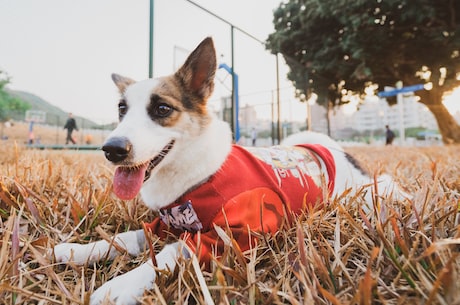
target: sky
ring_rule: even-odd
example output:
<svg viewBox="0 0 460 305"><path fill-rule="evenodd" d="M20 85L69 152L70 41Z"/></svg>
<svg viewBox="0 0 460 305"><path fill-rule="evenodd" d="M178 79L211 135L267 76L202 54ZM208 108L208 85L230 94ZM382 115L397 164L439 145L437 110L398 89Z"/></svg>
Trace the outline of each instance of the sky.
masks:
<svg viewBox="0 0 460 305"><path fill-rule="evenodd" d="M10 89L30 92L67 111L93 120L99 124L117 121L118 92L109 75L116 73L138 80L148 78L149 38L149 0L39 0L0 0L0 68L11 77ZM183 62L189 53L207 36L213 36L219 62L231 66L231 31L229 25L204 12L186 0L154 0L154 58L153 67L154 77L172 74ZM269 118L276 87L276 57L269 53L262 44L235 29L234 34L234 53L235 71L239 75L240 106L255 104L259 117ZM262 41L266 40L269 34L273 32L273 11L282 0L195 0L194 2L218 15ZM287 68L280 57L280 83L284 118L305 118L305 105L295 100L293 87L286 78ZM212 107L220 108L221 97L231 95L231 77L222 69L217 72L215 93L210 101Z"/></svg>
<svg viewBox="0 0 460 305"><path fill-rule="evenodd" d="M101 124L117 121L118 92L109 75L116 73L138 80L148 78L149 38L149 0L0 0L0 70L7 72L11 79L10 88L30 92L67 111L90 119ZM186 0L154 0L154 77L172 74L183 62L189 53L207 36L213 36L219 63L231 64L231 31L229 25L204 12ZM271 115L271 105L276 99L276 57L269 53L261 43L235 29L234 34L234 51L235 71L239 75L240 107L254 104L259 118L269 119ZM269 34L273 32L273 10L280 5L281 0L194 0L194 2L218 15L262 41L266 40ZM281 115L283 120L305 121L306 106L295 99L293 86L286 78L288 69L280 55L279 73L280 77ZM215 93L210 100L211 107L219 109L222 97L231 95L231 79L227 72L221 69L217 72ZM460 89L451 99L449 107L460 109Z"/></svg>

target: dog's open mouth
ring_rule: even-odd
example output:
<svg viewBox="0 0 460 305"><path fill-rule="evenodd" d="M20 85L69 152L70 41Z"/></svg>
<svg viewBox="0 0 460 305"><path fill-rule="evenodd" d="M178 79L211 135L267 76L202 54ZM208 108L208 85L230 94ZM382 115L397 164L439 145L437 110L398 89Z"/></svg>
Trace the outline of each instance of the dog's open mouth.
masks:
<svg viewBox="0 0 460 305"><path fill-rule="evenodd" d="M156 156L149 161L138 165L132 166L121 166L117 167L114 177L113 186L113 191L120 199L127 200L133 199L139 192L141 188L143 183L150 177L152 171L164 158L170 151L174 147L175 140L171 140Z"/></svg>

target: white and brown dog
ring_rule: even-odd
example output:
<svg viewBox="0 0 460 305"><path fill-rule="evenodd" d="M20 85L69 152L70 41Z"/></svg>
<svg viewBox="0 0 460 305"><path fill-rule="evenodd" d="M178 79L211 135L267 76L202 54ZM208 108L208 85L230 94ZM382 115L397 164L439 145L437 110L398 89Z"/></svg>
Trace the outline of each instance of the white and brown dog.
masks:
<svg viewBox="0 0 460 305"><path fill-rule="evenodd" d="M120 198L126 200L132 199L140 192L143 200L149 208L159 212L159 217L146 227L161 238L173 233L179 237L179 241L166 246L156 255L157 267L174 269L178 256L190 257L194 253L205 263L222 253L224 245L217 231L219 226L236 240L242 250L248 250L256 241L250 232L273 233L281 229L298 214L316 204L321 204L350 188L372 187L374 180L362 172L337 143L325 135L314 133L304 133L288 138L285 142L296 146L279 146L268 148L248 149L232 144L231 132L228 125L214 117L207 109L207 100L213 91L216 66L216 57L212 38L206 38L191 54L181 68L171 76L137 82L118 75L111 76L122 94L118 107L120 124L110 135L103 146L106 158L116 166L113 184L114 193ZM119 304L134 304L146 289L152 289L156 275L155 270L150 261L105 283L91 295L91 304L99 304L107 297ZM78 264L91 263L103 258L114 258L119 252L107 242L103 240L87 244L63 243L56 246L53 251L58 262L72 261ZM124 246L129 254L137 255L146 248L146 238L143 230L117 234L114 238L118 245ZM402 194L389 176L381 176L378 182L380 192L392 193L401 198ZM370 205L365 210L371 210Z"/></svg>

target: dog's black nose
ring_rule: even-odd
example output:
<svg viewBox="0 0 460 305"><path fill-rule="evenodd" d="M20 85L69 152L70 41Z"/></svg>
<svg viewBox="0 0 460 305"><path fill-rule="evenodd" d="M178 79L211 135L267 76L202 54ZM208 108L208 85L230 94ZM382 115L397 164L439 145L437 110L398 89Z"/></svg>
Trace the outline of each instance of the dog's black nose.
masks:
<svg viewBox="0 0 460 305"><path fill-rule="evenodd" d="M106 158L110 161L115 163L120 162L126 159L129 155L132 149L132 145L128 139L123 137L117 137L109 139L102 147Z"/></svg>

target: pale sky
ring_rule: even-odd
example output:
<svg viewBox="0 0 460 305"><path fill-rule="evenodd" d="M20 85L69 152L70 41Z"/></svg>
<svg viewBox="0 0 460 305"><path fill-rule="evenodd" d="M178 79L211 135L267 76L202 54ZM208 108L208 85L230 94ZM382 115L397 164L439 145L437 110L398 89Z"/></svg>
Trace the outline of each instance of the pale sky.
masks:
<svg viewBox="0 0 460 305"><path fill-rule="evenodd" d="M0 69L7 72L11 78L10 88L30 92L67 111L86 117L100 123L116 121L118 93L110 78L111 73L118 73L140 81L148 77L149 0L0 0ZM193 50L207 35L214 38L219 61L231 65L230 44L230 26L205 13L185 0L155 0L154 47L154 77L172 73L185 60L188 51ZM275 58L261 44L235 30L235 70L240 79L240 106L247 104L265 104L256 108L261 117L268 114L272 100L272 91L276 89ZM220 16L263 41L273 32L273 11L282 0L196 0L195 2ZM283 117L291 118L296 115L300 118L305 118L305 105L294 100L294 91L290 82L286 80L287 68L280 56L280 73L282 102L288 107L282 111ZM220 104L220 97L230 95L231 79L225 71L219 70L217 76L216 91L210 102Z"/></svg>
<svg viewBox="0 0 460 305"><path fill-rule="evenodd" d="M140 81L148 77L149 21L149 0L0 0L0 70L6 71L11 78L10 88L30 92L67 111L93 120L98 123L109 123L117 120L118 93L109 76L114 72ZM185 59L188 54L208 35L214 38L219 62L231 65L230 44L230 26L207 14L185 0L155 0L154 76L170 75ZM275 56L266 51L260 43L235 30L235 70L240 80L240 106L263 104L255 108L260 118L269 118L276 85L276 73ZM282 0L195 0L195 2L263 41L273 32L273 11ZM304 121L306 114L305 104L295 101L293 85L286 79L287 68L280 55L281 119ZM218 70L215 93L209 102L218 109L221 97L230 95L231 79L224 70ZM459 90L450 99L450 109L460 109Z"/></svg>

